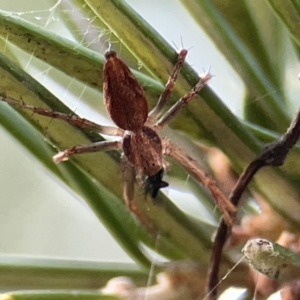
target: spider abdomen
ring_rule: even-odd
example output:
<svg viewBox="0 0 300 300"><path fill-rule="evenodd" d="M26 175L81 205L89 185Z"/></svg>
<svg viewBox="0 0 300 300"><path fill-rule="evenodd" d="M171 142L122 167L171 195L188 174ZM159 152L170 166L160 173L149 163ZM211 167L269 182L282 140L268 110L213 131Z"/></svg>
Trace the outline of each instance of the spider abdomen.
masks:
<svg viewBox="0 0 300 300"><path fill-rule="evenodd" d="M138 170L141 174L148 176L152 176L156 174L163 168L162 157L162 148L161 139L155 131L148 127L144 126L142 129L136 132L131 132L126 135L123 140L123 146L124 154L128 159Z"/></svg>
<svg viewBox="0 0 300 300"><path fill-rule="evenodd" d="M117 57L115 51L108 51L105 55L107 61L106 62L104 68L104 75L103 90L106 108L111 118L116 125L122 129L132 131L141 130L145 123L148 115L148 106L144 90L125 63Z"/></svg>

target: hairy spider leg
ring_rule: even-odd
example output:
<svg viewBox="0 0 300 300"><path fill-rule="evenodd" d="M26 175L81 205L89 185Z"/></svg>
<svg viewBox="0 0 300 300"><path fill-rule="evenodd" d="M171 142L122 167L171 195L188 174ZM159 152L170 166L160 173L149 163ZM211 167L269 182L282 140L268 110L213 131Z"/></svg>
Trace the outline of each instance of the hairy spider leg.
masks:
<svg viewBox="0 0 300 300"><path fill-rule="evenodd" d="M136 180L135 170L132 164L130 163L125 155L122 155L121 163L121 167L123 184L123 198L127 206L130 206L134 197L134 184Z"/></svg>
<svg viewBox="0 0 300 300"><path fill-rule="evenodd" d="M163 149L163 154L170 156L190 174L205 186L209 189L219 208L223 213L227 224L231 224L231 225L237 210L235 206L233 205L219 188L215 180L205 172L200 164L168 139L162 139Z"/></svg>
<svg viewBox="0 0 300 300"><path fill-rule="evenodd" d="M168 80L165 86L165 88L160 97L155 107L151 110L149 114L149 118L153 119L157 119L159 117L163 110L174 89L177 78L185 61L188 52L186 49L182 49L178 54L177 60L172 72L170 75Z"/></svg>
<svg viewBox="0 0 300 300"><path fill-rule="evenodd" d="M23 103L25 102L20 101L7 97L1 97L0 95L0 100L7 103L19 108L25 109L31 111L36 114L49 117L62 120L81 128L85 128L90 130L96 132L106 135L115 136L124 136L124 130L116 127L108 126L103 126L83 118L81 118L73 114L71 115L58 112L43 108L38 108L34 106Z"/></svg>
<svg viewBox="0 0 300 300"><path fill-rule="evenodd" d="M119 141L100 141L102 142L97 142L87 145L74 146L74 147L65 150L58 153L53 157L53 161L58 164L59 163L65 161L67 161L70 156L77 154L90 153L104 151L108 151L117 150L122 148L122 143Z"/></svg>
<svg viewBox="0 0 300 300"><path fill-rule="evenodd" d="M134 201L132 201L134 198L134 183L137 181L135 169L134 167L129 161L125 155L122 155L121 164L122 171L123 187L123 198L126 204L130 211L136 215L140 221L149 231L150 232L152 232L153 228L151 223L147 217L139 210Z"/></svg>
<svg viewBox="0 0 300 300"><path fill-rule="evenodd" d="M161 118L157 121L155 125L158 130L162 129L172 121L178 114L189 102L195 98L195 97L205 85L209 82L212 77L212 75L208 72L204 74L204 76L200 78L196 85L185 95L176 102Z"/></svg>

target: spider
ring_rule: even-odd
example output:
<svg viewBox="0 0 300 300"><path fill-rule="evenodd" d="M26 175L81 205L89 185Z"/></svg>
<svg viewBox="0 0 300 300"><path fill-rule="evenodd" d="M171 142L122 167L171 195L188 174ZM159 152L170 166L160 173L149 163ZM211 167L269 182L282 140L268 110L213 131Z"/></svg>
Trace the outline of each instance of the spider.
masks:
<svg viewBox="0 0 300 300"><path fill-rule="evenodd" d="M155 107L148 114L148 106L144 90L125 63L117 57L116 51L106 51L105 56L103 92L106 108L112 120L118 127L102 126L82 118L24 104L12 99L1 97L1 100L22 108L30 110L41 115L62 119L76 126L87 128L102 134L120 137L118 141L106 141L98 142L87 145L76 146L60 152L54 156L53 161L57 163L68 160L70 156L77 154L123 149L121 162L123 178L123 198L128 207L135 213L133 204L134 192L134 180L143 188L145 192L155 199L160 189L169 185L163 179L165 164L163 154L171 157L181 165L192 175L210 190L219 207L223 213L227 223L231 225L236 209L218 188L214 180L204 172L198 163L168 139L160 137L159 132L172 121L176 116L196 95L211 79L211 75L207 72L189 92L179 100L163 115L163 110L174 88L176 80L185 61L187 50L183 49L178 54L177 62L161 95Z"/></svg>

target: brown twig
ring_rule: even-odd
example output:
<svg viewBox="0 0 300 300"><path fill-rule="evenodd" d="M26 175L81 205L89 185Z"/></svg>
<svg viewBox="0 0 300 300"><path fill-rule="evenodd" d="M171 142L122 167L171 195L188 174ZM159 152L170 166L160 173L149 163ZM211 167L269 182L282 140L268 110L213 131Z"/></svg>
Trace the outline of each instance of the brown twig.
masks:
<svg viewBox="0 0 300 300"><path fill-rule="evenodd" d="M230 201L236 206L238 206L240 198L243 193L254 176L262 167L269 166L282 166L289 152L296 143L300 134L300 109L287 131L279 140L265 146L256 159L252 161L239 178L229 197ZM206 287L207 293L210 293L209 298L213 300L217 299L217 291L216 287L219 281L219 271L223 248L225 243L231 232L231 230L222 217L215 239L212 251L209 270L208 271L208 279Z"/></svg>

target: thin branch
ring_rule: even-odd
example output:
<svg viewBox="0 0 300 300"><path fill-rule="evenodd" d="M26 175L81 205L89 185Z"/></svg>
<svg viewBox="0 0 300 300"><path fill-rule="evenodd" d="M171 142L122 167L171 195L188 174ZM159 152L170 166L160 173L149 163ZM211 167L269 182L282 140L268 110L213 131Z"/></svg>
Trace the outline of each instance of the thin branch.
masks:
<svg viewBox="0 0 300 300"><path fill-rule="evenodd" d="M282 166L289 152L296 143L300 134L300 109L287 131L279 140L266 145L256 159L250 163L239 178L234 188L229 197L230 201L236 206L238 206L241 196L254 176L262 167L269 166ZM214 289L219 281L219 271L224 245L227 239L231 233L231 229L222 218L215 239L212 251L209 270L208 271L208 279L206 289L208 294L211 290L210 296L210 300L214 300L217 299L217 289Z"/></svg>

